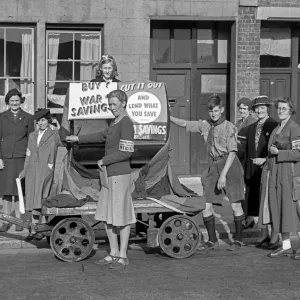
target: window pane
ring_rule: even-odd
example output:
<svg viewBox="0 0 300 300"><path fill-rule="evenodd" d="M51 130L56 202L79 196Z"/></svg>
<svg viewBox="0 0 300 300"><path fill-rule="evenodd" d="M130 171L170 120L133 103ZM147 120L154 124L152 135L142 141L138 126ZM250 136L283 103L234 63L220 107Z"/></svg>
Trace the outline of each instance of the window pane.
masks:
<svg viewBox="0 0 300 300"><path fill-rule="evenodd" d="M33 52L32 45L32 31L29 29L11 28L6 29L6 75L14 77L30 77L32 73L32 50Z"/></svg>
<svg viewBox="0 0 300 300"><path fill-rule="evenodd" d="M73 80L72 75L72 68L73 62L57 61L55 62L48 62L48 80L50 81L54 80L53 81L57 80L60 81Z"/></svg>
<svg viewBox="0 0 300 300"><path fill-rule="evenodd" d="M230 61L230 44L231 44L230 40L230 36L231 32L229 27L225 25L224 27L224 23L218 23L218 29L217 36L218 34L217 40L218 38L217 45L217 62L220 63L229 63Z"/></svg>
<svg viewBox="0 0 300 300"><path fill-rule="evenodd" d="M217 62L217 34L216 30L212 29L198 29L197 32L197 62L200 63L213 63Z"/></svg>
<svg viewBox="0 0 300 300"><path fill-rule="evenodd" d="M89 62L75 62L75 78L73 79L80 81L90 81L90 80L95 78L96 76L96 71L98 66L98 62L93 62L95 63Z"/></svg>
<svg viewBox="0 0 300 300"><path fill-rule="evenodd" d="M275 68L290 67L291 63L291 29L289 28L272 27L272 28L261 28L260 53L260 67L265 68Z"/></svg>
<svg viewBox="0 0 300 300"><path fill-rule="evenodd" d="M175 63L187 63L191 62L191 30L189 29L174 29L174 55Z"/></svg>
<svg viewBox="0 0 300 300"><path fill-rule="evenodd" d="M62 108L64 104L65 98L65 96L69 87L69 83L65 82L49 82L47 88L47 107L50 108Z"/></svg>
<svg viewBox="0 0 300 300"><path fill-rule="evenodd" d="M73 59L73 33L60 33L59 36L59 40L58 55L57 59L62 59L64 60L69 59ZM55 59L54 57L53 59Z"/></svg>
<svg viewBox="0 0 300 300"><path fill-rule="evenodd" d="M4 29L0 29L0 75L1 77L4 76Z"/></svg>
<svg viewBox="0 0 300 300"><path fill-rule="evenodd" d="M2 112L8 109L7 108L7 107L5 103L5 94L6 96L5 89L5 81L4 79L0 79L0 112Z"/></svg>
<svg viewBox="0 0 300 300"><path fill-rule="evenodd" d="M86 32L88 33L76 33L75 36L75 59L78 60L95 61L99 61L100 59L99 55L100 43L100 34L98 33L90 33Z"/></svg>
<svg viewBox="0 0 300 300"><path fill-rule="evenodd" d="M158 74L157 77L157 81L160 82L165 82L167 86L168 96L171 97L180 97L185 95L186 93L186 86L185 82L186 78L186 75L182 74Z"/></svg>
<svg viewBox="0 0 300 300"><path fill-rule="evenodd" d="M227 89L227 75L215 74L206 74L201 76L201 93L226 93Z"/></svg>
<svg viewBox="0 0 300 300"><path fill-rule="evenodd" d="M171 50L170 29L153 29L153 62L156 63L168 63L170 62Z"/></svg>

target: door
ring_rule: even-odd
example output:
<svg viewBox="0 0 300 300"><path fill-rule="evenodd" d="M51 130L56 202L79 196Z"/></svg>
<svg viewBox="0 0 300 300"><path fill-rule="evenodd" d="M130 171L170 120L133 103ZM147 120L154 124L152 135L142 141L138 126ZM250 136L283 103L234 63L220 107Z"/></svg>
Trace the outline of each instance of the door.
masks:
<svg viewBox="0 0 300 300"><path fill-rule="evenodd" d="M209 98L212 94L218 94L222 100L225 108L225 115L228 120L230 112L229 101L229 74L227 69L220 69L216 70L210 69L198 69L196 78L197 82L197 95L191 104L192 120L204 120L208 118L207 107L207 102ZM191 133L191 174L202 174L207 167L207 158L205 149L204 144L204 140L202 136L198 133Z"/></svg>
<svg viewBox="0 0 300 300"><path fill-rule="evenodd" d="M290 97L291 93L291 86L290 79L291 75L289 74L285 74L261 73L260 78L260 95L265 95L269 97L269 99L274 100L279 97ZM274 109L273 109L270 114L271 118L276 118L276 115Z"/></svg>
<svg viewBox="0 0 300 300"><path fill-rule="evenodd" d="M170 112L172 116L183 119L190 120L190 70L180 70L182 69L174 70L170 69L166 70L158 69L154 69L151 73L152 81L162 82L166 83L170 107ZM171 163L178 174L190 174L190 134L186 132L185 128L182 128L171 124L170 131L171 159Z"/></svg>

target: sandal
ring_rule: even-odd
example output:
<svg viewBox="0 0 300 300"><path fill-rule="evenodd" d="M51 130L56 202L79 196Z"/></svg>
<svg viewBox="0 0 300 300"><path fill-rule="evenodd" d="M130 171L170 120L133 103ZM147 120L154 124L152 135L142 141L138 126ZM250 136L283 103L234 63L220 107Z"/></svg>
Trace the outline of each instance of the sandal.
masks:
<svg viewBox="0 0 300 300"><path fill-rule="evenodd" d="M120 269L124 268L129 265L129 259L127 258L118 257L109 267L111 269Z"/></svg>
<svg viewBox="0 0 300 300"><path fill-rule="evenodd" d="M116 256L109 255L99 260L94 262L95 264L100 265L106 265L113 264L117 259L118 261L118 257Z"/></svg>

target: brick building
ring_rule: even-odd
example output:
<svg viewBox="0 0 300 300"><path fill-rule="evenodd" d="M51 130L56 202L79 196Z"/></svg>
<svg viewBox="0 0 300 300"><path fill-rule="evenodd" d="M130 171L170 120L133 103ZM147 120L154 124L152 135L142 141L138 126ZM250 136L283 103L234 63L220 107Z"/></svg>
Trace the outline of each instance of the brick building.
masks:
<svg viewBox="0 0 300 300"><path fill-rule="evenodd" d="M300 18L300 0L29 0L0 0L0 97L2 98L11 87L18 87L26 96L25 109L32 113L36 107L49 107L54 112L59 114L69 82L87 81L94 77L99 58L103 53L113 55L118 63L119 77L122 81L139 80L152 80L163 81L167 83L172 115L190 119L198 119L206 116L205 105L208 94L217 93L226 101L227 117L235 123L236 117L236 100L243 96L253 97L259 94L266 94L272 98L279 96L291 96L297 100L300 93L299 56ZM206 163L202 145L194 134L187 134L181 129L173 128L172 141L174 150L172 158L181 174L200 174ZM1 110L5 109L4 101L1 101Z"/></svg>

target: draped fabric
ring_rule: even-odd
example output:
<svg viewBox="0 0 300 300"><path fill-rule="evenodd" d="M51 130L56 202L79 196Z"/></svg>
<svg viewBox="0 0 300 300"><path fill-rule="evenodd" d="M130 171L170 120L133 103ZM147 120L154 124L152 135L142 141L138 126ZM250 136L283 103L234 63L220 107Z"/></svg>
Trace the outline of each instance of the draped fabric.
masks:
<svg viewBox="0 0 300 300"><path fill-rule="evenodd" d="M59 44L59 33L55 34L53 33L49 36L48 47L48 58L51 60L57 60L58 56ZM50 61L48 65L48 78L49 84L47 93L51 95L53 92L55 85L56 76L57 70L57 61Z"/></svg>
<svg viewBox="0 0 300 300"><path fill-rule="evenodd" d="M85 33L81 34L81 55L80 60L81 58L80 67L80 80L83 81L89 81L94 78L95 78L96 70L100 57L99 48L100 50L100 43L99 34L89 33ZM90 62L93 61L95 62Z"/></svg>

